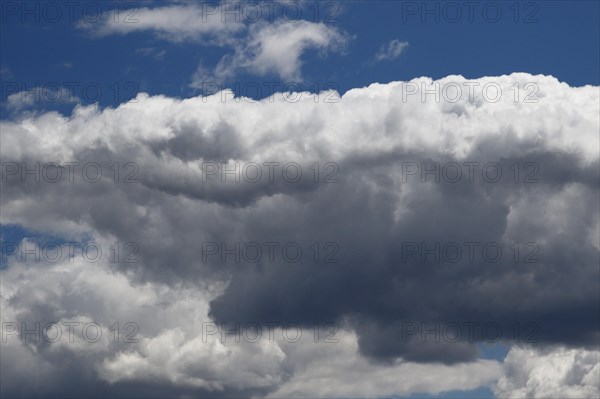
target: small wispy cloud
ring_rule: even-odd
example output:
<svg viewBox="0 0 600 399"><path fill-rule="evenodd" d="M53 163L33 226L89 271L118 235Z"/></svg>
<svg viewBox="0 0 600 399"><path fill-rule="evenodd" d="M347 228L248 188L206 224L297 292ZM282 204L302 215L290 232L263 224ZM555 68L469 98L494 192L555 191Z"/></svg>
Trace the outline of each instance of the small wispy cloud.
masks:
<svg viewBox="0 0 600 399"><path fill-rule="evenodd" d="M37 106L49 106L59 104L77 104L81 102L81 100L71 92L65 88L60 88L56 89L52 87L36 87L29 90L22 91L8 95L7 99L1 105L12 111L20 111L20 110Z"/></svg>
<svg viewBox="0 0 600 399"><path fill-rule="evenodd" d="M205 86L207 79L211 82L223 82L236 75L240 70L259 76L264 76L271 73L289 81L300 81L302 77L303 56L307 50L318 50L320 55L343 52L351 38L347 33L324 24L307 21L298 21L293 24L281 21L271 24L261 24L250 27L247 36L239 38L237 43L233 47L234 52L224 55L214 68L210 70L201 63L192 78L191 87L198 88Z"/></svg>
<svg viewBox="0 0 600 399"><path fill-rule="evenodd" d="M230 18L223 20L220 13L209 11L210 7L190 3L181 5L170 5L162 7L149 8L143 7L130 9L133 11L129 23L118 22L107 13L94 21L83 20L77 25L97 37L102 37L115 34L124 35L135 32L151 32L158 37L174 42L194 41L202 43L219 44L223 42L234 43L233 34L247 29L244 23L234 21Z"/></svg>
<svg viewBox="0 0 600 399"><path fill-rule="evenodd" d="M2 77L4 79L14 78L14 76L11 71L7 66L1 65L0 66L0 77Z"/></svg>
<svg viewBox="0 0 600 399"><path fill-rule="evenodd" d="M66 61L61 63L55 64L53 64L53 68L71 69L73 66L72 62L71 62Z"/></svg>
<svg viewBox="0 0 600 399"><path fill-rule="evenodd" d="M377 63L383 61L389 61L397 58L409 47L409 43L405 41L401 41L397 39L392 39L387 45L383 45L376 54L373 60L373 63Z"/></svg>
<svg viewBox="0 0 600 399"><path fill-rule="evenodd" d="M145 56L151 57L158 61L160 61L164 60L164 57L166 53L166 50L162 49L157 49L152 47L149 47L145 48L140 48L135 51L136 54L139 54Z"/></svg>

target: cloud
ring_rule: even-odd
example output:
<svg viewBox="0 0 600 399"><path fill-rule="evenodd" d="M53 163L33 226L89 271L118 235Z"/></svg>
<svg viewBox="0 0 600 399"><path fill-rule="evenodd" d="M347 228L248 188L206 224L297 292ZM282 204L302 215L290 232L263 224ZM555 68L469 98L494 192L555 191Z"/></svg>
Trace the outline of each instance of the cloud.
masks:
<svg viewBox="0 0 600 399"><path fill-rule="evenodd" d="M409 45L409 43L405 41L401 41L397 39L393 39L386 45L381 46L381 47L374 57L374 62L389 61L397 58L404 52L405 52Z"/></svg>
<svg viewBox="0 0 600 399"><path fill-rule="evenodd" d="M7 67L3 65L0 65L0 76L4 76L7 78L12 78L13 76L13 75L10 69Z"/></svg>
<svg viewBox="0 0 600 399"><path fill-rule="evenodd" d="M138 183L115 183L112 169L95 184L80 180L56 183L28 181L3 169L1 222L66 237L86 235L139 245L140 263L111 265L121 284L100 276L91 301L74 301L99 309L77 308L62 290L49 292L58 284L34 278L35 272L19 279L19 264L2 271L2 283L31 280L33 285L6 303L33 319L47 315L99 318L105 313L120 316L119 298L125 298L124 312L143 296L137 291L105 290L106 286L150 287L150 298L166 292L165 307L160 299L148 299L139 314L122 314L144 323L145 340L127 356L111 350L99 362L104 378L122 388L149 372L162 384L206 390L210 369L192 376L174 365L196 349L193 337L179 331L183 309L170 307L170 295L191 295L208 318L220 323L297 323L307 328L315 323L338 322L348 334L348 359L366 358L375 381L382 381L385 392L419 389L412 381L390 386L387 368L406 363L434 367L448 377L446 367L477 364L482 324L493 323L504 332L499 340L509 345L514 341L514 324L534 323L535 348L560 346L590 350L598 343L598 269L600 221L598 171L598 87L571 87L550 76L518 74L469 80L459 76L377 84L343 93L282 93L260 101L234 100L230 91L183 99L143 94L115 108L77 107L68 117L54 112L18 116L1 122L3 163L75 162L105 165L136 163ZM274 242L299 242L307 255L314 243L336 242L338 263L316 263L310 255L297 262L221 262L216 256L203 261L202 243ZM222 385L261 393L298 392L300 379L314 376L297 366L289 376L288 349L280 346L287 359L281 362L274 347L239 353L266 357L264 367L254 370L256 379L233 373ZM403 262L403 243L473 243L501 242L505 255L497 263L460 261L423 262L415 255ZM479 168L472 183L465 168L461 181L421 182L419 175L403 176L403 165L409 162L448 165L468 162L497 163L503 173L498 183L482 182ZM285 181L279 168L275 180L224 182L203 168L207 162L227 164L230 171L252 162L298 163L305 174L296 184ZM479 332L472 341L465 332L455 343L423 341L418 333L402 341L404 322L451 324L479 323ZM537 262L514 262L513 243L537 243ZM536 102L514 101L514 87L528 83L534 84ZM496 363L472 378L468 387L490 380ZM324 183L327 162L335 162L337 183ZM137 365L129 380L116 380L129 363ZM184 348L171 358L162 357L159 347ZM448 102L448 90L463 87L462 98ZM163 319L162 309L174 316L161 327L154 324ZM173 364L168 373L156 371L163 362ZM504 94L496 101L489 101L495 87ZM73 284L74 277L67 274L58 286ZM438 389L451 389L447 378L441 378ZM320 178L314 181L314 162L319 162ZM333 366L322 371L333 381ZM315 384L314 396L328 393ZM77 284L94 284L88 275ZM532 172L537 182L523 182ZM472 99L465 83L475 87ZM346 370L338 381L350 381ZM202 296L209 286L220 289ZM409 94L415 87L429 92ZM39 297L27 294L40 289Z"/></svg>
<svg viewBox="0 0 600 399"><path fill-rule="evenodd" d="M18 111L35 106L45 106L61 104L75 104L80 102L80 99L67 89L63 87L37 87L8 95L6 100L3 104L10 112Z"/></svg>
<svg viewBox="0 0 600 399"><path fill-rule="evenodd" d="M332 52L342 52L348 41L348 36L336 29L321 23L315 23L307 21L298 21L291 23L283 20L272 24L257 24L250 27L248 36L238 42L235 46L233 54L226 54L211 72L204 65L200 64L192 79L191 87L200 88L208 82L215 83L220 83L234 76L241 71L259 76L264 76L271 73L287 81L297 81L301 79L302 54L309 50L317 50L323 55Z"/></svg>
<svg viewBox="0 0 600 399"><path fill-rule="evenodd" d="M497 397L514 399L519 398L596 398L600 396L600 351L592 350L557 348L538 350L532 348L514 347L508 354L504 363L504 374L498 382L494 392Z"/></svg>
<svg viewBox="0 0 600 399"><path fill-rule="evenodd" d="M166 50L149 47L150 48L140 48L135 50L136 54L139 54L144 56L151 57L158 61L160 61L164 60L164 57L166 53Z"/></svg>
<svg viewBox="0 0 600 399"><path fill-rule="evenodd" d="M122 396L124 392L148 392L149 387L157 394L208 396L255 395L264 396L270 392L276 397L298 396L333 397L337 384L344 384L345 397L377 396L414 391L435 393L447 390L468 389L491 384L500 375L499 362L482 360L456 367L419 365L399 362L392 367L371 364L359 355L355 333L340 331L336 343L314 343L312 331L305 331L304 338L297 342L286 341L280 328L272 329L273 339L262 339L254 343L205 333L201 324L212 322L207 314L210 298L223 290L218 286L195 287L182 285L172 286L156 283L139 284L129 279L126 274L112 270L106 258L94 263L84 261L80 255L70 260L33 262L33 256L21 263L12 258L8 268L2 271L0 306L3 325L17 323L17 335L3 333L1 365L2 369L2 396L24 395L73 397L89 395L90 391L103 396ZM48 337L60 336L60 340L51 344L42 339L34 343L31 333L26 341L19 337L23 326L35 332L35 322L43 326L53 322L62 327L62 335L57 335L53 326ZM97 323L103 333L98 342L92 343L82 333L85 323ZM112 245L114 237L97 237L96 243L104 249ZM132 328L123 329L127 322L136 323L135 335L131 336ZM71 343L66 325L78 322L73 328ZM121 335L115 335L115 322L119 323ZM75 386L69 382L74 379L81 383ZM427 379L414 379L427 374ZM124 342L127 338L137 342Z"/></svg>
<svg viewBox="0 0 600 399"><path fill-rule="evenodd" d="M50 396L75 396L89 394L85 389L96 389L104 395L117 395L127 389L127 384L156 383L166 389L173 385L183 392L190 389L200 392L238 391L277 384L279 367L285 356L276 343L263 342L253 345L243 342L237 346L233 341L221 343L216 336L210 336L203 342L201 334L201 323L208 320L208 300L220 287L204 287L168 286L161 284L140 284L131 280L124 274L111 270L108 255L97 262L86 262L82 256L75 256L71 262L66 256L58 262L35 262L32 257L21 263L11 257L8 268L2 271L2 292L1 303L2 323L17 323L19 331L24 326L33 331L37 322L43 326L53 322L62 327L62 338L52 345L40 338L36 344L30 336L25 345L19 334L4 336L2 363L2 392L3 396L43 394ZM93 343L85 340L82 326L90 322L98 323L102 332L100 341ZM97 237L96 242L102 248L109 249L112 237ZM65 325L70 322L80 322L79 326L73 327L73 342L70 342ZM120 338L114 338L114 322L120 323L121 333ZM31 384L25 384L20 378L25 375L37 376ZM134 329L122 329L129 321L137 326L134 336L129 335ZM75 377L84 383L80 386L74 386L68 382ZM30 367L24 375L22 367ZM126 343L126 338L138 341ZM112 294L107 295L107 286Z"/></svg>
<svg viewBox="0 0 600 399"><path fill-rule="evenodd" d="M288 344L283 348L289 355L291 363L296 370L292 377L268 396L273 398L300 397L322 398L345 397L351 398L386 397L418 393L435 394L456 390L468 390L489 386L498 379L501 368L500 362L489 360L479 360L452 366L437 364L421 364L399 361L390 365L375 364L360 355L355 334L345 332L339 335L340 344L328 344L323 348L315 346L307 347Z"/></svg>
<svg viewBox="0 0 600 399"><path fill-rule="evenodd" d="M316 50L322 55L332 52L343 52L349 39L348 35L332 26L300 19L291 21L283 17L277 18L267 13L268 7L259 2L260 18L251 18L246 13L251 11L240 11L238 6L224 2L217 6L211 6L207 4L186 6L174 5L163 7L133 9L134 14L122 20L108 14L96 22L82 21L79 26L99 37L116 34L127 34L135 32L150 32L162 39L180 43L186 41L232 49L233 53L226 54L210 71L200 64L192 78L191 87L201 88L204 82L221 83L241 71L260 76L272 73L283 79L294 80L301 80L302 55L309 50ZM164 51L152 55L158 59L162 59ZM151 55L147 49L138 49L141 54ZM234 11L232 15L226 16L229 11L232 6Z"/></svg>
<svg viewBox="0 0 600 399"><path fill-rule="evenodd" d="M52 67L65 69L70 69L73 67L73 63L68 61L67 61L60 63L52 65L54 66Z"/></svg>
<svg viewBox="0 0 600 399"><path fill-rule="evenodd" d="M116 34L124 35L137 32L149 32L154 34L159 38L175 42L192 41L210 43L221 43L230 42L234 34L245 29L245 24L232 18L222 19L220 12L214 12L207 3L200 7L196 5L174 5L151 8L143 7L120 11L120 18L116 18L112 13L106 13L97 21L81 21L79 27L86 30L96 36L101 37Z"/></svg>
<svg viewBox="0 0 600 399"><path fill-rule="evenodd" d="M304 21L299 21L292 24L284 22L255 28L251 30L247 44L243 47L238 47L231 63L227 61L221 63L216 67L219 74L225 73L229 70L240 66L249 70L255 74L262 76L270 72L276 73L283 79L298 79L301 65L300 57L305 50L313 48L324 52L331 51L340 51L345 45L347 38L337 30L322 23L315 23Z"/></svg>

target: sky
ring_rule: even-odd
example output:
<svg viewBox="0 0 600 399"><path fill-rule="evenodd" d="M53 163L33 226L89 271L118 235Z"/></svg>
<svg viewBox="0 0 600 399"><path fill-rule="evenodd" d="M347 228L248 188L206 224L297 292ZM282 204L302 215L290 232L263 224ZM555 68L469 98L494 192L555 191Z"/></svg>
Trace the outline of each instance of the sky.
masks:
<svg viewBox="0 0 600 399"><path fill-rule="evenodd" d="M460 75L471 78L523 72L551 75L574 86L598 85L599 45L598 16L600 11L598 1L552 1L542 2L461 2L445 5L439 2L365 1L307 3L299 7L276 3L259 7L239 6L238 11L223 16L234 25L241 25L243 19L253 21L259 15L268 22L276 20L320 22L347 35L346 39L322 51L309 45L302 54L297 76L282 76L273 70L259 77L253 70L242 69L226 79L210 79L220 87L228 87L253 98L267 97L273 90L262 82L278 82L281 86L296 85L314 92L316 88L336 88L342 92L376 82L383 83L425 76L437 79L449 75ZM224 55L231 53L231 47L184 34L174 40L165 40L161 32L148 29L95 36L93 29L84 29L85 21L92 25L106 17L119 22L115 26L137 26L138 11L126 2L77 2L71 6L52 7L35 1L28 6L14 6L15 2L5 2L2 24L2 100L6 99L16 89L10 83L16 82L27 90L40 85L53 89L55 84L64 87L85 103L98 102L103 105L114 105L132 98L138 91L186 98L202 92L202 88L193 87L193 77L199 65L212 70ZM400 55L375 61L378 51L394 40L407 44ZM147 2L148 7L157 7L160 3ZM66 93L59 98L71 99ZM78 84L69 88L70 81ZM254 85L259 82L260 92ZM56 98L49 94L42 97Z"/></svg>
<svg viewBox="0 0 600 399"><path fill-rule="evenodd" d="M600 1L313 1L201 2L176 0L136 2L0 2L0 147L2 180L0 184L1 397L190 397L591 398L600 396Z"/></svg>

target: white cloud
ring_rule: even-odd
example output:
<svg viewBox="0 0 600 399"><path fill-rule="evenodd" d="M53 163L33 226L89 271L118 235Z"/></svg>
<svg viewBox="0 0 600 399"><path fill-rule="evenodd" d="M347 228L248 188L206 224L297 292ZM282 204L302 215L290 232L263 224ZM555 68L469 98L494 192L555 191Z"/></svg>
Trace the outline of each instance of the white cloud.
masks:
<svg viewBox="0 0 600 399"><path fill-rule="evenodd" d="M243 66L259 75L263 75L269 72L274 72L284 79L294 79L299 77L301 62L300 57L305 50L313 48L323 51L340 51L348 39L337 30L322 23L313 23L305 21L299 21L292 24L283 22L278 24L269 25L253 30L250 34L247 47L243 51Z"/></svg>
<svg viewBox="0 0 600 399"><path fill-rule="evenodd" d="M136 54L139 54L145 56L151 57L158 61L160 61L164 60L164 57L166 53L166 50L162 49L158 49L150 47L146 47L144 48L140 48L135 50Z"/></svg>
<svg viewBox="0 0 600 399"><path fill-rule="evenodd" d="M376 54L374 58L374 62L389 61L397 58L409 47L409 43L405 41L401 41L397 39L392 39L387 45L383 45Z"/></svg>
<svg viewBox="0 0 600 399"><path fill-rule="evenodd" d="M483 360L455 365L429 364L422 364L398 361L391 365L374 363L359 355L356 334L348 332L337 334L340 344L325 344L321 347L315 346L295 346L291 344L284 345L283 350L289 353L290 361L296 370L292 377L268 396L275 398L340 398L389 397L399 395L408 395L416 393L433 394L456 390L469 390L490 386L499 378L502 363L491 360Z"/></svg>
<svg viewBox="0 0 600 399"><path fill-rule="evenodd" d="M13 76L12 72L11 71L8 67L1 65L0 66L0 76L6 76L6 78L12 78Z"/></svg>
<svg viewBox="0 0 600 399"><path fill-rule="evenodd" d="M83 22L79 25L98 36L104 36L114 34L128 34L134 32L152 32L160 38L176 42L192 41L207 45L215 45L233 49L234 53L225 55L209 73L201 64L192 78L191 87L200 88L203 82L220 82L235 75L240 70L261 76L271 72L283 79L299 80L302 62L301 57L306 50L313 49L323 54L330 52L343 51L348 41L348 36L333 26L302 20L289 20L282 18L266 21L264 15L256 21L248 21L238 15L227 15L228 4L224 2L217 11L206 4L199 6L170 5L165 7L136 9L133 16L122 10L119 19L108 13L98 22ZM154 57L163 58L158 52ZM148 53L143 48L140 52Z"/></svg>
<svg viewBox="0 0 600 399"><path fill-rule="evenodd" d="M127 10L121 10L117 18L112 12L103 14L101 20L92 22L82 21L79 26L98 36L105 36L113 34L127 34L135 32L150 32L165 40L180 42L188 40L201 42L220 43L231 41L234 33L245 30L244 22L238 22L232 18L222 19L219 12L211 12L209 6L185 5L172 5L163 7L150 8L144 7Z"/></svg>
<svg viewBox="0 0 600 399"><path fill-rule="evenodd" d="M40 87L39 86L31 89L22 91L8 95L6 101L2 104L5 106L11 111L19 111L23 109L32 107L36 105L69 104L75 104L80 102L80 99L67 89L63 87Z"/></svg>
<svg viewBox="0 0 600 399"><path fill-rule="evenodd" d="M307 21L297 21L293 23L285 21L281 21L271 24L256 24L251 27L247 36L236 44L234 54L225 55L210 73L203 65L199 65L198 69L192 79L191 87L202 88L202 83L211 82L220 82L235 75L240 70L260 76L272 73L287 81L297 81L301 78L302 54L311 49L316 50L323 54L343 51L348 41L348 36L333 27L320 23L315 23Z"/></svg>
<svg viewBox="0 0 600 399"><path fill-rule="evenodd" d="M513 399L522 398L548 399L555 398L568 398L579 399L600 397L600 351L594 350L558 348L539 350L532 348L513 347L509 352L505 360L504 373L494 390L497 397Z"/></svg>
<svg viewBox="0 0 600 399"><path fill-rule="evenodd" d="M73 63L68 61L67 61L60 63L52 65L57 68L70 69L73 67Z"/></svg>

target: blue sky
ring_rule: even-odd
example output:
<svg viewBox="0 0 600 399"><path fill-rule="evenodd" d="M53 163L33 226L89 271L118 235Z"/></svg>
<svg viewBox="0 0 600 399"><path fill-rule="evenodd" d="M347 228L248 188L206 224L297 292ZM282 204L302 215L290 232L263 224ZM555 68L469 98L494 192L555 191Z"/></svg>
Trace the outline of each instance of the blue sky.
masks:
<svg viewBox="0 0 600 399"><path fill-rule="evenodd" d="M310 48L301 54L301 78L289 80L272 73L261 76L241 70L223 83L225 87L240 88L251 97L265 97L269 91L266 87L259 93L249 86L253 81L300 82L303 88L313 91L315 87L335 87L342 91L379 82L406 80L421 76L438 78L452 74L460 74L468 78L500 75L520 71L536 74L550 74L574 86L599 83L599 59L600 35L598 23L599 1L578 1L514 2L482 2L472 9L459 2L461 15L455 23L455 9L442 7L436 2L366 1L345 2L339 6L332 2L321 2L321 16L318 20L346 33L349 37L344 51L322 54ZM74 94L85 103L97 101L103 105L114 105L126 100L138 91L182 97L197 95L199 91L189 85L200 62L210 69L229 50L216 45L191 41L175 42L161 38L149 31L96 37L77 25L81 21L94 16L95 6L85 8L85 2L73 10L73 19L69 17L65 8L63 16L56 24L12 8L3 17L1 41L2 49L2 101L15 91L14 82L23 88L63 86L75 81ZM409 44L397 58L371 62L378 50L394 39ZM314 22L315 5L303 7L302 18ZM88 87L87 98L82 86L98 83L103 95L98 95L93 85ZM105 6L104 14L114 10L113 2L95 3ZM119 3L124 19L131 3ZM498 8L502 14L496 17Z"/></svg>

